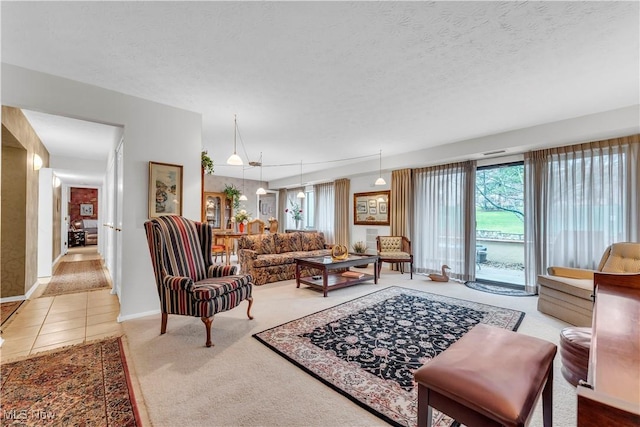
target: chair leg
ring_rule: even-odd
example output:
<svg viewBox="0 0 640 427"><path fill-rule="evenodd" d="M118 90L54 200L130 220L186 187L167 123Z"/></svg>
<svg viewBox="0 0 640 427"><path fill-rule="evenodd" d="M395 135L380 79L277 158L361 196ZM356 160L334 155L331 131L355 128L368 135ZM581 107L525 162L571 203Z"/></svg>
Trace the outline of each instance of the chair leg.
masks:
<svg viewBox="0 0 640 427"><path fill-rule="evenodd" d="M166 332L168 314L164 312L162 313L161 322L161 334L165 334Z"/></svg>
<svg viewBox="0 0 640 427"><path fill-rule="evenodd" d="M552 427L552 410L553 404L552 400L553 392L552 394L553 384L553 362L551 362L551 366L549 367L549 371L545 385L543 389L542 395L543 411L543 427Z"/></svg>
<svg viewBox="0 0 640 427"><path fill-rule="evenodd" d="M401 262L399 264L399 269L402 275L403 273L404 275L404 264L405 263Z"/></svg>
<svg viewBox="0 0 640 427"><path fill-rule="evenodd" d="M253 317L250 313L251 307L252 309L253 301L253 297L249 297L247 298L248 302L247 314L248 318L252 320L253 318Z"/></svg>
<svg viewBox="0 0 640 427"><path fill-rule="evenodd" d="M382 265L382 261L379 260L378 263L378 278L380 277Z"/></svg>
<svg viewBox="0 0 640 427"><path fill-rule="evenodd" d="M411 260L410 265L410 278L412 281L413 275L413 263Z"/></svg>
<svg viewBox="0 0 640 427"><path fill-rule="evenodd" d="M212 346L211 337L211 328L213 320L213 316L209 317L202 316L201 319L205 326L206 332L206 347L210 347Z"/></svg>

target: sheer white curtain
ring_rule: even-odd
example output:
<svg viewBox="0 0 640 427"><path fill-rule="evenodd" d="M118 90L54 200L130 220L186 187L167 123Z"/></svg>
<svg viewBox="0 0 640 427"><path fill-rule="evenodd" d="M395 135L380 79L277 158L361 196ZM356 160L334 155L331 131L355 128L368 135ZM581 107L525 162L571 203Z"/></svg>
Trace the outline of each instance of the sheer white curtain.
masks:
<svg viewBox="0 0 640 427"><path fill-rule="evenodd" d="M537 274L543 274L551 265L595 269L607 245L623 241L640 241L639 220L640 211L639 138L634 136L527 153L525 157L525 207L527 214L525 225L525 235L526 289L535 293Z"/></svg>
<svg viewBox="0 0 640 427"><path fill-rule="evenodd" d="M315 206L314 210L315 214L315 223L314 227L319 231L324 233L325 241L328 244L334 244L335 235L334 231L335 197L334 183L326 183L322 184L318 184L314 186L315 200ZM347 246L350 242L346 242Z"/></svg>
<svg viewBox="0 0 640 427"><path fill-rule="evenodd" d="M425 273L440 272L442 265L446 263L451 269L450 276L462 280L475 280L475 193L474 189L475 173L475 162L465 162L413 170L413 187L415 200L413 216L414 220L412 246L416 273Z"/></svg>

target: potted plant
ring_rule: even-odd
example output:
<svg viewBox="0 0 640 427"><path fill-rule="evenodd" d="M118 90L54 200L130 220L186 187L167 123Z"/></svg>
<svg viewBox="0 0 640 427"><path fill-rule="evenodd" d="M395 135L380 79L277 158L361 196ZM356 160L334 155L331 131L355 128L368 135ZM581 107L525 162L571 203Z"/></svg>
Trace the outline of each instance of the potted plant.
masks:
<svg viewBox="0 0 640 427"><path fill-rule="evenodd" d="M352 246L353 249L356 254L365 254L367 249L366 243L362 241L356 241ZM354 266L357 268L364 268L368 267L368 264L362 264L364 265L360 265Z"/></svg>
<svg viewBox="0 0 640 427"><path fill-rule="evenodd" d="M232 203L234 211L237 211L240 206L239 199L239 198L241 194L240 190L237 188L232 184L230 185L225 185L224 193L227 199L229 199Z"/></svg>
<svg viewBox="0 0 640 427"><path fill-rule="evenodd" d="M208 152L206 150L202 150L201 155L201 166L203 170L206 174L213 174L214 172L214 165L212 159L208 156Z"/></svg>

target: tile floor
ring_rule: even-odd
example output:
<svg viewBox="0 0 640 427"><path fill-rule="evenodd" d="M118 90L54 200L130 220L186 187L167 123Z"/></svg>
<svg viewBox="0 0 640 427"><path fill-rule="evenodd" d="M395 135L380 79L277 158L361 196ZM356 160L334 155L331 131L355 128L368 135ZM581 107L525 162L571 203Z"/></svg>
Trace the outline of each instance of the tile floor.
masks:
<svg viewBox="0 0 640 427"><path fill-rule="evenodd" d="M5 361L75 344L79 344L111 336L122 335L122 327L116 320L120 309L117 295L112 295L110 289L39 298L35 295L41 294L45 287L43 282L31 298L23 303L16 314L2 327L2 337L5 341L0 348L0 360ZM62 258L61 263L100 258L93 247L70 249L67 255Z"/></svg>

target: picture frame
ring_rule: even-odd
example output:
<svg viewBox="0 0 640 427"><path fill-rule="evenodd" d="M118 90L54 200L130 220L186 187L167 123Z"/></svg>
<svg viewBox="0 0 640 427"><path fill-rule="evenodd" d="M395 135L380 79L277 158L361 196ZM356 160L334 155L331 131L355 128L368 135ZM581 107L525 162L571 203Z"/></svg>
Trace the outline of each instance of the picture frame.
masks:
<svg viewBox="0 0 640 427"><path fill-rule="evenodd" d="M80 204L80 215L83 216L92 216L93 214L93 204Z"/></svg>
<svg viewBox="0 0 640 427"><path fill-rule="evenodd" d="M371 192L359 193L354 193L354 225L375 225L386 226L390 225L390 219L388 213L388 205L390 198L390 190Z"/></svg>
<svg viewBox="0 0 640 427"><path fill-rule="evenodd" d="M149 161L148 204L148 218L154 218L165 215L182 215L183 174L183 166L179 165Z"/></svg>

